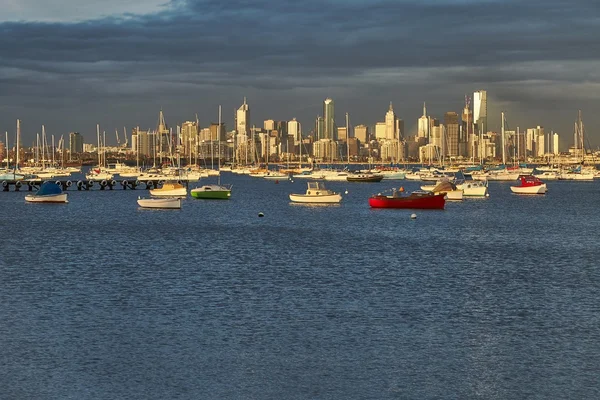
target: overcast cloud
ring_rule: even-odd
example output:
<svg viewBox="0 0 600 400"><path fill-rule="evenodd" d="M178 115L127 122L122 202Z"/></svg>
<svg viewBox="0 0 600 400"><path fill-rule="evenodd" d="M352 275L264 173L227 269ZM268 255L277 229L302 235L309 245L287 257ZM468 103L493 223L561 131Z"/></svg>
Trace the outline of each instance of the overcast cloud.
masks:
<svg viewBox="0 0 600 400"><path fill-rule="evenodd" d="M596 111L600 105L600 7L593 1L530 0L480 1L395 1L174 0L170 2L147 0L123 5L115 0L83 4L75 0L56 2L11 0L0 20L0 129L14 132L15 118L22 118L24 134L31 142L42 123L56 135L78 130L92 141L96 122L108 131L136 126L154 128L161 106L170 125L199 116L202 126L216 120L218 104L223 104L225 122L232 127L234 110L246 95L251 108L252 122L261 127L263 119L300 119L305 133L312 128L316 115L322 113L322 100L329 96L335 100L338 124L343 125L345 111L350 113L351 124L373 124L383 118L390 101L410 134L426 100L431 115L442 118L445 111L461 111L465 95L482 88L488 90L489 128L499 128L501 110L506 111L510 128L542 125L561 134L563 150L571 144L572 124L581 108L592 146L600 145L600 117Z"/></svg>

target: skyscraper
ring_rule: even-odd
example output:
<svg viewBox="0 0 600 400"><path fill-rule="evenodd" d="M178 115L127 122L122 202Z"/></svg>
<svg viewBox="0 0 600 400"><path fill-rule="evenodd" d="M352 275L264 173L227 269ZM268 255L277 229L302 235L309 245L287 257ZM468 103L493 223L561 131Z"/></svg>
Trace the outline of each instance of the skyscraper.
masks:
<svg viewBox="0 0 600 400"><path fill-rule="evenodd" d="M294 144L297 145L300 143L301 139L300 124L296 119L297 118L293 118L293 120L292 120L287 123L287 127L288 135L293 136Z"/></svg>
<svg viewBox="0 0 600 400"><path fill-rule="evenodd" d="M385 139L387 139L392 140L396 138L396 118L395 114L393 110L392 102L390 102L389 109L386 114L385 117Z"/></svg>
<svg viewBox="0 0 600 400"><path fill-rule="evenodd" d="M337 135L335 123L334 102L330 97L324 100L323 108L324 130L324 138L333 140L337 140Z"/></svg>
<svg viewBox="0 0 600 400"><path fill-rule="evenodd" d="M249 106L246 101L246 99L244 96L244 102L238 109L236 115L236 125L237 133L240 134L249 135L250 131L250 113Z"/></svg>
<svg viewBox="0 0 600 400"><path fill-rule="evenodd" d="M552 152L554 155L558 155L559 153L559 137L558 133L554 133L552 136L553 141Z"/></svg>
<svg viewBox="0 0 600 400"><path fill-rule="evenodd" d="M486 134L488 129L487 124L487 92L484 90L474 91L473 102L473 119L475 123L479 133Z"/></svg>
<svg viewBox="0 0 600 400"><path fill-rule="evenodd" d="M424 101L423 106L423 114L418 120L418 125L417 138L423 137L424 138L428 138L429 136L429 123L428 118L426 112L426 105Z"/></svg>
<svg viewBox="0 0 600 400"><path fill-rule="evenodd" d="M83 152L83 138L79 132L71 132L69 135L69 147L70 153L71 155L81 153Z"/></svg>
<svg viewBox="0 0 600 400"><path fill-rule="evenodd" d="M457 112L447 112L444 117L445 133L443 138L442 138L444 146L444 154L451 157L455 157L459 155L459 120Z"/></svg>

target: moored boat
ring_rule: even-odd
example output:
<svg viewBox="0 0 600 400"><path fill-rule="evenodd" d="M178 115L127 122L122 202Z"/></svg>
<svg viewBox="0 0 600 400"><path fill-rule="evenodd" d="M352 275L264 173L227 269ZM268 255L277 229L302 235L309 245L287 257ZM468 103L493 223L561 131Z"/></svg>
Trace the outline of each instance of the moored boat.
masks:
<svg viewBox="0 0 600 400"><path fill-rule="evenodd" d="M290 194L289 197L291 201L301 203L339 203L343 197L338 193L334 192L326 188L322 182L308 182L308 186L307 190L305 194Z"/></svg>
<svg viewBox="0 0 600 400"><path fill-rule="evenodd" d="M511 186L511 192L519 194L545 194L547 190L546 184L536 177L531 175L524 175L519 177L520 185L518 186Z"/></svg>
<svg viewBox="0 0 600 400"><path fill-rule="evenodd" d="M181 198L152 198L146 199L142 198L138 198L137 202L139 206L143 208L164 209L181 209Z"/></svg>
<svg viewBox="0 0 600 400"><path fill-rule="evenodd" d="M67 193L64 193L62 189L59 185L54 182L47 181L42 184L39 189L35 194L25 195L25 201L29 202L44 203L67 203Z"/></svg>
<svg viewBox="0 0 600 400"><path fill-rule="evenodd" d="M187 188L179 183L164 183L161 188L149 190L152 197L187 197Z"/></svg>
<svg viewBox="0 0 600 400"><path fill-rule="evenodd" d="M409 195L402 195L400 191L393 190L392 195L386 195L380 194L374 195L369 198L369 205L373 208L386 208L409 209L444 209L445 203L445 194L436 194L429 192L414 192Z"/></svg>
<svg viewBox="0 0 600 400"><path fill-rule="evenodd" d="M383 179L383 175L381 174L365 173L360 173L358 174L349 174L346 178L348 182L379 182Z"/></svg>
<svg viewBox="0 0 600 400"><path fill-rule="evenodd" d="M229 199L231 196L231 192L232 186L218 185L213 184L211 185L205 185L191 190L190 193L193 198L200 199L221 199L219 200Z"/></svg>

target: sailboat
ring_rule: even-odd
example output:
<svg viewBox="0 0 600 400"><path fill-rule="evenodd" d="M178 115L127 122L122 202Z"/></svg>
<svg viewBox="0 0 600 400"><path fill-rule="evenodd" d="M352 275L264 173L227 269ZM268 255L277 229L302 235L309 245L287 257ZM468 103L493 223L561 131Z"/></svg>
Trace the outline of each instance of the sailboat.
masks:
<svg viewBox="0 0 600 400"><path fill-rule="evenodd" d="M190 193L193 198L202 199L219 199L224 200L230 198L232 186L230 185L221 185L221 177L219 173L218 178L218 184L205 185L191 190ZM219 139L218 152L218 163L220 169L220 158L221 148L220 144L221 130L221 106L219 106L218 141ZM212 143L211 146L212 149Z"/></svg>

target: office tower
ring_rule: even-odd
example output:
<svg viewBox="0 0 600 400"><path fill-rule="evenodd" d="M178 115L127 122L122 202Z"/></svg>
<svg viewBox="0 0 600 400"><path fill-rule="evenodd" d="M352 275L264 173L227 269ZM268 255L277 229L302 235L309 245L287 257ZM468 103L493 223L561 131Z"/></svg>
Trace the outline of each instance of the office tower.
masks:
<svg viewBox="0 0 600 400"><path fill-rule="evenodd" d="M295 118L287 123L287 129L288 135L293 136L294 144L294 145L298 145L300 143L301 139L300 123Z"/></svg>
<svg viewBox="0 0 600 400"><path fill-rule="evenodd" d="M347 135L346 128L345 126L343 127L337 127L337 135L338 141L346 141L347 139Z"/></svg>
<svg viewBox="0 0 600 400"><path fill-rule="evenodd" d="M487 122L487 92L484 90L474 91L473 100L473 119L478 131L476 132L486 134L488 129Z"/></svg>
<svg viewBox="0 0 600 400"><path fill-rule="evenodd" d="M71 155L81 153L83 152L83 147L84 143L82 135L78 132L71 132L69 135L69 150Z"/></svg>
<svg viewBox="0 0 600 400"><path fill-rule="evenodd" d="M386 139L386 123L384 122L377 122L375 128L375 136L376 140L382 140Z"/></svg>
<svg viewBox="0 0 600 400"><path fill-rule="evenodd" d="M429 138L429 134L430 128L428 119L426 111L426 105L424 101L423 106L423 114L418 120L418 125L417 138Z"/></svg>
<svg viewBox="0 0 600 400"><path fill-rule="evenodd" d="M325 138L325 132L324 134L325 127L324 118L320 116L318 116L315 123L316 123L316 127L315 127L317 134L316 140L315 141L321 140Z"/></svg>
<svg viewBox="0 0 600 400"><path fill-rule="evenodd" d="M446 112L444 117L445 133L442 138L443 142L443 147L444 151L443 156L457 157L459 154L459 118L457 112Z"/></svg>
<svg viewBox="0 0 600 400"><path fill-rule="evenodd" d="M363 125L359 125L354 127L354 135L361 143L365 143L369 141L370 137L369 130L367 126Z"/></svg>
<svg viewBox="0 0 600 400"><path fill-rule="evenodd" d="M337 140L337 134L335 124L334 101L330 98L326 98L323 104L324 133L324 138L333 140Z"/></svg>
<svg viewBox="0 0 600 400"><path fill-rule="evenodd" d="M390 102L389 109L385 116L385 139L391 140L396 139L396 118L395 114L393 110L392 102Z"/></svg>
<svg viewBox="0 0 600 400"><path fill-rule="evenodd" d="M554 155L558 155L559 153L559 137L558 133L554 133L552 138L553 142L552 151Z"/></svg>
<svg viewBox="0 0 600 400"><path fill-rule="evenodd" d="M236 129L238 134L242 134L249 135L250 131L250 113L249 106L246 101L246 99L244 96L244 102L238 109L236 113Z"/></svg>
<svg viewBox="0 0 600 400"><path fill-rule="evenodd" d="M274 130L275 128L275 121L271 119L269 120L265 120L264 123L264 130L269 131Z"/></svg>

